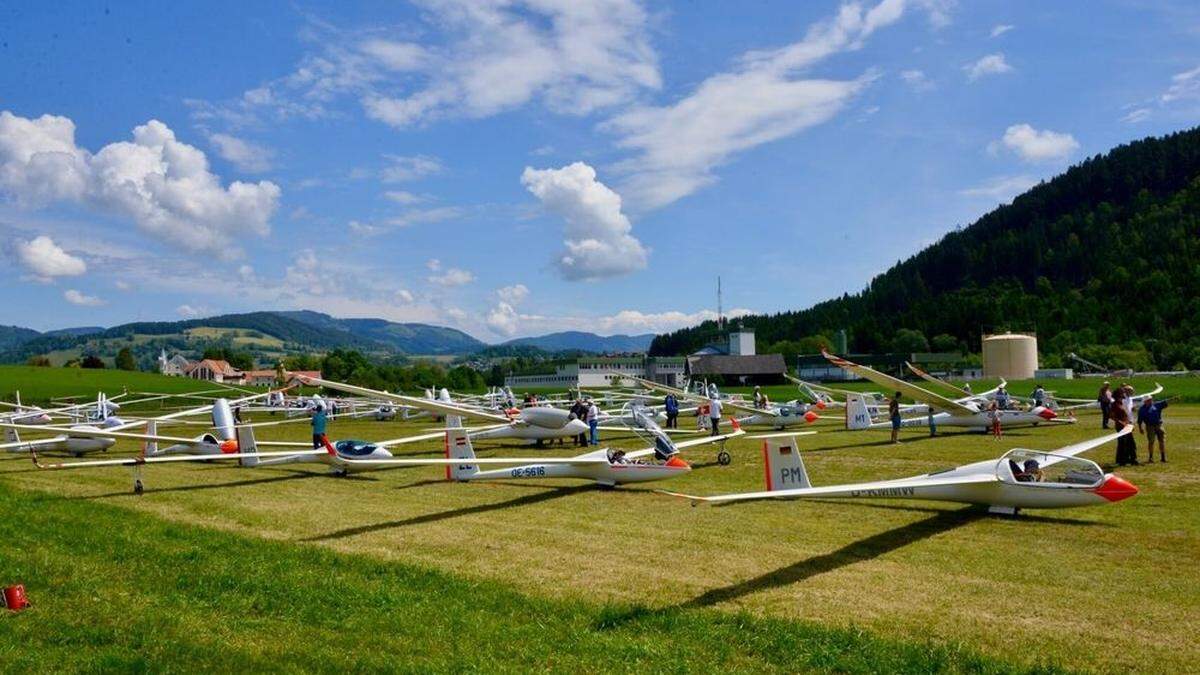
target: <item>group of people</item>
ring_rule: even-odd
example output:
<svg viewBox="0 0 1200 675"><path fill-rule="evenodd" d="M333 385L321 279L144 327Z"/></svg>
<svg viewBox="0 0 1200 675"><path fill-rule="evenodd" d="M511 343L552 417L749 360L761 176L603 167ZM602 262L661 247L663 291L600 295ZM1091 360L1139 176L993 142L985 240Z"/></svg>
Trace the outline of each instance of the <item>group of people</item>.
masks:
<svg viewBox="0 0 1200 675"><path fill-rule="evenodd" d="M1111 420L1114 430L1119 431L1136 423L1139 433L1144 433L1147 439L1148 453L1147 462L1153 463L1155 446L1158 447L1160 461L1165 463L1165 433L1163 425L1163 411L1170 402L1166 400L1156 402L1152 395L1146 395L1135 413L1134 399L1134 390L1129 384L1123 383L1115 389L1106 380L1098 391L1097 399L1102 415L1102 428L1107 428ZM1132 433L1119 438L1115 461L1118 466L1138 465L1136 441Z"/></svg>
<svg viewBox="0 0 1200 675"><path fill-rule="evenodd" d="M589 429L587 433L581 433L573 439L576 446L582 447L599 445L599 430L598 430L600 411L595 401L589 398L576 398L569 410L569 419L578 419L587 423Z"/></svg>

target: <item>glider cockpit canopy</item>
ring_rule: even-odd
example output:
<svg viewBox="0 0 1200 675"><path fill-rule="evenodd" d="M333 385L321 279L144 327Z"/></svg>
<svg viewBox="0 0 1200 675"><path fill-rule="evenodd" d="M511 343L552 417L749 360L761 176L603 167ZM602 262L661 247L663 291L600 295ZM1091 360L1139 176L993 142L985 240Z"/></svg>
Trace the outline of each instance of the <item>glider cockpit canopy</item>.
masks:
<svg viewBox="0 0 1200 675"><path fill-rule="evenodd" d="M1049 487L1096 487L1102 483L1105 476L1104 472L1095 462L1078 457L1072 457L1024 449L1014 449L1002 456L996 466L996 475L999 480L1006 483L1026 483Z"/></svg>

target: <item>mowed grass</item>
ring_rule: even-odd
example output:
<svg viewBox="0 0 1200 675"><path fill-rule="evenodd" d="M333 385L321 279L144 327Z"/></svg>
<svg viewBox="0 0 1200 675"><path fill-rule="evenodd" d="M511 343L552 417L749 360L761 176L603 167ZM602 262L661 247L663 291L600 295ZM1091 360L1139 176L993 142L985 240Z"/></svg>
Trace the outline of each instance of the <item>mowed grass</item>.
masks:
<svg viewBox="0 0 1200 675"><path fill-rule="evenodd" d="M167 521L125 509L0 487L0 507L6 516L1 524L0 573L6 581L24 580L34 607L0 620L0 660L8 672L61 671L327 671L364 670L522 672L530 670L657 672L834 670L844 672L1016 672L1022 670L957 645L898 641L816 624L697 609L656 611L640 606L549 599L515 590L520 584L474 581L409 565L331 552L314 546L274 542Z"/></svg>
<svg viewBox="0 0 1200 675"><path fill-rule="evenodd" d="M215 383L180 377L169 377L154 373L100 369L16 366L2 365L0 369L0 400L13 402L18 391L23 403L45 404L53 398L72 396L81 401L94 400L98 392L104 392L110 397L126 391L137 392L171 393L175 394L220 389Z"/></svg>
<svg viewBox="0 0 1200 675"><path fill-rule="evenodd" d="M82 506L79 521L89 522L90 506L119 505L170 523L199 525L283 547L328 549L367 563L433 569L467 585L506 589L534 601L602 617L605 627L641 626L678 651L728 638L712 627L677 636L670 624L641 623L716 611L720 621L769 620L770 631L820 627L837 635L859 634L926 653L932 644L960 654L960 644L994 662L1033 668L1046 663L1107 670L1190 670L1200 656L1195 636L1200 628L1200 541L1200 457L1200 405L1175 405L1167 412L1171 462L1119 470L1143 492L1120 504L1078 510L1030 511L1018 519L996 518L957 505L896 501L763 502L725 507L695 506L653 493L655 487L705 494L762 489L759 442L742 438L730 444L735 463L717 467L712 448L688 452L696 470L673 482L604 490L570 480L455 484L443 482L439 468L403 469L334 479L310 464L248 470L207 465L147 468L148 493L133 497L128 470L37 471L25 460L0 463L0 485L61 495ZM905 430L903 445L891 446L882 432L845 432L832 419L816 425L822 432L800 442L815 485L910 475L1000 455L1013 446L1050 450L1099 434L1098 416L1085 415L1078 426L1011 430L1002 443L978 434L950 434L930 440L922 430ZM338 420L330 426L333 438L394 438L432 428L428 425ZM304 440L307 425L263 427L259 438ZM528 456L535 450L483 441L480 454ZM214 630L239 624L241 613L216 609L207 615ZM398 455L438 454L439 441L397 449ZM890 665L818 663L814 666L889 671ZM642 447L637 439L627 436L605 440L618 447ZM1111 447L1090 453L1101 464L1111 462ZM767 668L770 662L745 661L745 668ZM504 626L524 626L513 611ZM443 621L454 621L458 610L449 605Z"/></svg>

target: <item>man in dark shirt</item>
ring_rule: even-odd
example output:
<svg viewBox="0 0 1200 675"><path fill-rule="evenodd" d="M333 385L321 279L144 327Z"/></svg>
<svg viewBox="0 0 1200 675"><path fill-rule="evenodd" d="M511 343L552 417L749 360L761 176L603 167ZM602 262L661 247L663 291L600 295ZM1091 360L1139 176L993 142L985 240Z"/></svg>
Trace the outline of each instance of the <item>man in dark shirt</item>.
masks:
<svg viewBox="0 0 1200 675"><path fill-rule="evenodd" d="M1154 402L1152 396L1147 395L1142 405L1137 411L1137 423L1139 430L1146 434L1149 451L1148 462L1153 463L1153 453L1156 440L1159 447L1161 461L1165 463L1165 433L1163 429L1162 410L1168 405L1168 401Z"/></svg>
<svg viewBox="0 0 1200 675"><path fill-rule="evenodd" d="M1134 423L1124 405L1125 390L1121 388L1114 391L1114 400L1110 408L1110 416L1116 431L1120 431L1127 426ZM1117 466L1134 465L1140 464L1136 457L1136 443L1132 434L1128 434L1119 438L1117 444L1116 462Z"/></svg>
<svg viewBox="0 0 1200 675"><path fill-rule="evenodd" d="M891 443L899 443L898 436L901 424L901 418L899 410L899 401L901 394L898 390L889 401L889 419L891 423Z"/></svg>

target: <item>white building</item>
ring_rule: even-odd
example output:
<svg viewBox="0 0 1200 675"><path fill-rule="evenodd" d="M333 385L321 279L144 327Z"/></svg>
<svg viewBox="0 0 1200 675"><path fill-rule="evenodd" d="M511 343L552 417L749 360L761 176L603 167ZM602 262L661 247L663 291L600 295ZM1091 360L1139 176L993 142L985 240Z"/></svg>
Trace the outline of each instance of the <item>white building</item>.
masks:
<svg viewBox="0 0 1200 675"><path fill-rule="evenodd" d="M678 357L590 357L579 359L574 363L557 366L554 373L533 375L507 376L504 385L518 389L524 387L599 388L612 386L610 379L612 373L631 375L671 386L680 386L684 381L685 359Z"/></svg>
<svg viewBox="0 0 1200 675"><path fill-rule="evenodd" d="M739 327L739 329L730 333L728 354L734 356L756 356L755 335L753 329L747 329L743 327Z"/></svg>
<svg viewBox="0 0 1200 675"><path fill-rule="evenodd" d="M180 354L176 354L168 359L164 348L158 357L158 365L160 373L170 376L184 376L191 365L191 362Z"/></svg>

